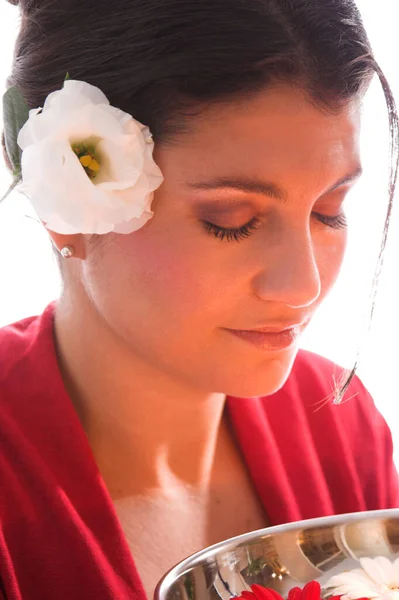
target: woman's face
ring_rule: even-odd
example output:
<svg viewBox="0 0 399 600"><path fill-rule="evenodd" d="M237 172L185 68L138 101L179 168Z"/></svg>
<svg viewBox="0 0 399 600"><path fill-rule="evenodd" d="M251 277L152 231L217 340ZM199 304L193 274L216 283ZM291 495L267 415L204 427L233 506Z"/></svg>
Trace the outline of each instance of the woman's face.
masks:
<svg viewBox="0 0 399 600"><path fill-rule="evenodd" d="M357 103L349 104L337 114L326 113L310 104L300 93L287 86L280 86L245 101L213 108L192 123L192 132L177 137L172 145L157 145L154 156L164 175L164 182L155 195L152 207L155 216L140 230L130 235L108 234L87 256L82 269L83 283L96 309L125 347L156 369L205 391L248 397L273 393L283 384L288 375L298 348L298 337L333 284L339 271L346 243L343 203L350 186L359 174L359 107ZM284 334L236 334L232 330L246 331L267 328L278 331L294 325L294 330ZM231 230L224 237L220 228Z"/></svg>

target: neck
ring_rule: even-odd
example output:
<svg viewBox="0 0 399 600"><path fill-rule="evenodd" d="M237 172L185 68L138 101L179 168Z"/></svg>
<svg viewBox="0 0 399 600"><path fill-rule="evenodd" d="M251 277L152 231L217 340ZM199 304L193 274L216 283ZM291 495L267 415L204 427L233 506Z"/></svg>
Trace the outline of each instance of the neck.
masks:
<svg viewBox="0 0 399 600"><path fill-rule="evenodd" d="M217 441L226 395L207 392L202 389L193 389L184 382L165 372L161 372L137 355L111 331L87 300L73 302L63 295L57 307L55 321L55 330L59 360L66 387L88 438L98 465L114 499L168 489L172 480L205 490L210 479Z"/></svg>

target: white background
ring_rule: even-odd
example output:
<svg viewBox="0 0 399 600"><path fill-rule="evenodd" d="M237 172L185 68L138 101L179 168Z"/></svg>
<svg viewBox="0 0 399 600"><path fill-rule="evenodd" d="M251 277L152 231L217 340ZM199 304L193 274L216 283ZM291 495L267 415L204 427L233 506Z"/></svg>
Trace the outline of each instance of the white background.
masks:
<svg viewBox="0 0 399 600"><path fill-rule="evenodd" d="M336 288L320 311L303 340L303 347L320 353L349 368L354 360L368 308L368 299L387 203L387 170L388 158L387 115L381 90L376 81L368 95L365 106L362 150L365 174L349 199L350 242L345 264ZM0 207L0 326L42 311L46 304L58 295L60 282L55 260L47 236L22 195L14 192ZM394 215L371 333L364 343L359 373L391 427L396 448L396 459L399 466L399 417L397 417L399 396L397 381L399 369L398 339L399 335L399 209L397 206ZM359 5L378 59L390 81L395 93L399 97L398 39L399 11L398 0L360 0ZM0 95L3 95L5 79L10 69L15 36L18 29L18 9L3 0L0 4ZM0 168L0 196L7 190L11 178L1 163Z"/></svg>

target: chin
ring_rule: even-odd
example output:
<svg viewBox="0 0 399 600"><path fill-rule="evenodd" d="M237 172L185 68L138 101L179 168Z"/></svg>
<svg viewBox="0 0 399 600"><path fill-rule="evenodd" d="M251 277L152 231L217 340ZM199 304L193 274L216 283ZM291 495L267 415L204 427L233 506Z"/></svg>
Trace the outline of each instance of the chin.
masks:
<svg viewBox="0 0 399 600"><path fill-rule="evenodd" d="M294 361L298 352L298 348L288 350L283 353L279 353L260 364L257 368L252 369L242 372L238 369L227 375L224 386L223 393L229 396L245 398L269 396L280 390L288 379L291 372Z"/></svg>

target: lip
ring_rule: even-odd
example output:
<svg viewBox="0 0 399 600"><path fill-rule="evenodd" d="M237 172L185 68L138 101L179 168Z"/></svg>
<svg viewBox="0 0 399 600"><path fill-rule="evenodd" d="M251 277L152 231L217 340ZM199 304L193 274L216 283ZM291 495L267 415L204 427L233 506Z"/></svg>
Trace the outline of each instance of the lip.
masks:
<svg viewBox="0 0 399 600"><path fill-rule="evenodd" d="M269 327L253 330L240 330L226 329L235 336L263 350L270 351L280 351L288 349L296 344L303 326L299 324L293 325L278 329Z"/></svg>
<svg viewBox="0 0 399 600"><path fill-rule="evenodd" d="M242 331L266 333L279 333L298 328L303 327L304 323L290 323L290 324L274 326L268 326L256 328L248 330L231 330L234 331Z"/></svg>

